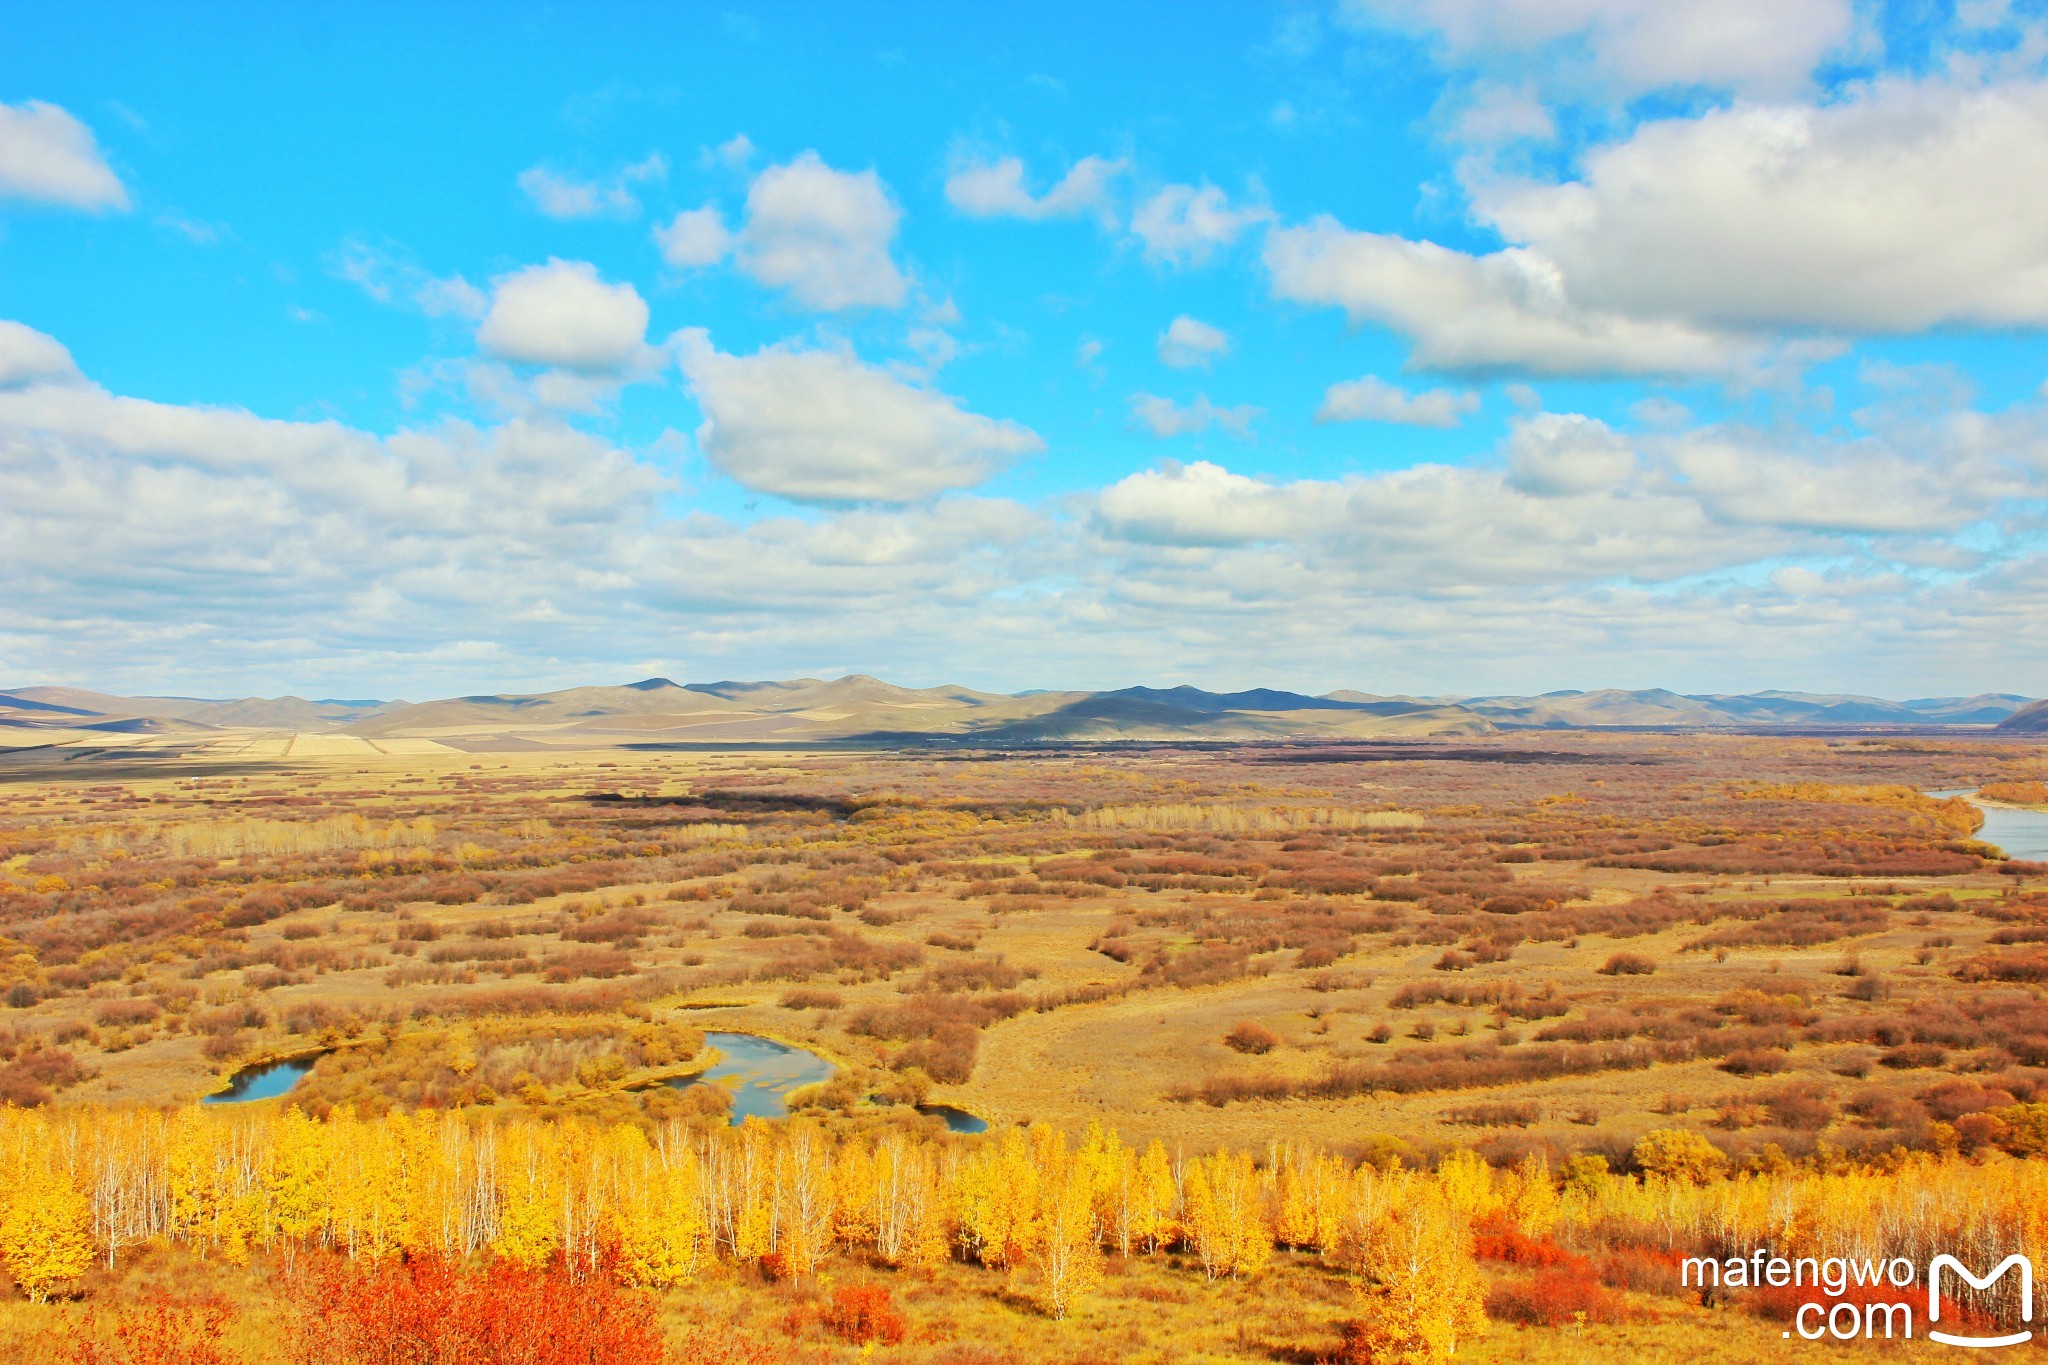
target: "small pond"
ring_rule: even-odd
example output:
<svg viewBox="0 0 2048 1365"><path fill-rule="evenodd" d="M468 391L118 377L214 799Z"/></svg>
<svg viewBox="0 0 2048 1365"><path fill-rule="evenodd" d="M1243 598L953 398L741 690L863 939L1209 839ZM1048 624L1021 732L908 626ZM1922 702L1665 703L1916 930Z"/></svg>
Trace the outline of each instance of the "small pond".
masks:
<svg viewBox="0 0 2048 1365"><path fill-rule="evenodd" d="M928 1104L917 1106L919 1113L940 1117L951 1132L971 1134L987 1132L988 1125L986 1121L964 1110L952 1106L940 1104Z"/></svg>
<svg viewBox="0 0 2048 1365"><path fill-rule="evenodd" d="M202 1102L208 1104L240 1103L277 1098L286 1094L313 1069L317 1056L261 1064L242 1069L232 1076L228 1089L205 1097Z"/></svg>
<svg viewBox="0 0 2048 1365"><path fill-rule="evenodd" d="M837 1069L828 1061L808 1051L750 1034L712 1031L706 1033L707 1042L723 1054L721 1061L702 1074L666 1082L677 1090L712 1081L725 1081L734 1096L731 1120L736 1126L749 1117L779 1119L788 1117L787 1096L792 1090L831 1079Z"/></svg>
<svg viewBox="0 0 2048 1365"><path fill-rule="evenodd" d="M2048 862L2048 812L1979 805L1986 822L1974 837L1983 842L1998 846L2009 858ZM1928 793L1940 797L1975 795L1971 789Z"/></svg>

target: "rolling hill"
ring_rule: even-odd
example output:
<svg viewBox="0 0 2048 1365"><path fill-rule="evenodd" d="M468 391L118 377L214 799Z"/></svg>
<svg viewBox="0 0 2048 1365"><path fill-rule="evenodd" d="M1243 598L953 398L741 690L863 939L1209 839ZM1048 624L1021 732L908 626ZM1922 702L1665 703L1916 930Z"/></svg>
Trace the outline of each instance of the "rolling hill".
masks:
<svg viewBox="0 0 2048 1365"><path fill-rule="evenodd" d="M1318 696L1267 687L1220 694L1191 686L997 693L956 686L909 688L862 674L828 680L809 678L681 684L664 677L530 694L480 694L420 702L285 698L122 697L70 688L30 687L0 692L0 746L168 742L270 744L279 752L390 753L422 745L474 750L682 744L800 745L834 743L994 745L1134 741L1324 741L1476 735L1500 731L1616 729L1673 730L1979 730L2005 734L2048 733L2048 704L2007 693L1894 701L1864 696L1767 691L1748 694L1683 694L1662 689L1561 691L1535 696L1415 697L1340 690Z"/></svg>

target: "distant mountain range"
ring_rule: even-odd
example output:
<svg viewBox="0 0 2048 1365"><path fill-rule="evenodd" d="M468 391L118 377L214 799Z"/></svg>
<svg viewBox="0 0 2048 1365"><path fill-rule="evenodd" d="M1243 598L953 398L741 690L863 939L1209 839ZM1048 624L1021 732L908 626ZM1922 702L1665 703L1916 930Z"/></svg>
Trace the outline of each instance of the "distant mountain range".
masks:
<svg viewBox="0 0 2048 1365"><path fill-rule="evenodd" d="M821 742L1016 744L1121 741L1341 740L1473 735L1516 730L1967 730L2048 735L2048 703L2010 694L1890 701L1871 697L1771 691L1734 695L1644 690L1559 691L1538 696L1431 697L1385 696L1346 690L1312 696L1268 688L1222 694L1189 687L999 694L958 687L904 688L863 674L843 678L679 684L664 678L535 694L491 694L422 702L335 699L120 697L53 686L0 690L0 747L139 743L179 739L241 744L253 753L417 752L422 749L488 750L682 744L803 744Z"/></svg>

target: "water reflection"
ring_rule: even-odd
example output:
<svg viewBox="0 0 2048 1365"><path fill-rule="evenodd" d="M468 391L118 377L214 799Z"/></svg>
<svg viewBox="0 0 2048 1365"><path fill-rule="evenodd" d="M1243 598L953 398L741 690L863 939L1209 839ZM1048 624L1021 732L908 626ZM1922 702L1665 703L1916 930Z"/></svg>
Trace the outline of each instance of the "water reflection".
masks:
<svg viewBox="0 0 2048 1365"><path fill-rule="evenodd" d="M829 1080L837 1070L830 1062L808 1051L750 1034L712 1031L706 1034L707 1041L723 1054L721 1061L701 1075L673 1080L667 1083L678 1090L713 1081L725 1081L735 1097L730 1120L736 1125L751 1117L780 1119L788 1117L787 1096L797 1088Z"/></svg>
<svg viewBox="0 0 2048 1365"><path fill-rule="evenodd" d="M295 1087L314 1067L317 1057L307 1057L251 1066L236 1072L226 1090L203 1098L202 1103L217 1104L250 1102L281 1097Z"/></svg>

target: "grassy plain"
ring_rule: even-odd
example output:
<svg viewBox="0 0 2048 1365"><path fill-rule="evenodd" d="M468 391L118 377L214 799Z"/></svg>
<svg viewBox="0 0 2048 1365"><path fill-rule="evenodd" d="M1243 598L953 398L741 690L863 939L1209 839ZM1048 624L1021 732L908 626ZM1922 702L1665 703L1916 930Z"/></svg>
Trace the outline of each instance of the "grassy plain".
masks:
<svg viewBox="0 0 2048 1365"><path fill-rule="evenodd" d="M2039 745L1955 740L1550 734L1437 743L1056 749L1011 752L387 752L297 736L220 764L11 760L0 775L0 1097L15 1104L169 1106L197 1100L254 1060L322 1053L295 1098L310 1111L429 1108L626 1123L722 1123L718 1093L644 1084L703 1063L697 1029L752 1031L815 1049L840 1064L838 1079L797 1098L833 1134L940 1130L903 1101L942 1101L1007 1126L1098 1124L1184 1154L1307 1143L1356 1159L1425 1165L1462 1146L1503 1165L1597 1153L1623 1173L1646 1132L1701 1132L1737 1167L1891 1159L1898 1151L1995 1152L2010 1107L2048 1098L2048 868L2000 861L1974 842L1969 808L1916 793L2048 777ZM1209 1282L1149 1259L1113 1264L1089 1311L1054 1324L974 1265L952 1264L898 1294L926 1338L888 1349L908 1360L1311 1359L1331 1351L1355 1289L1308 1258L1281 1257L1260 1280ZM1550 1330L1499 1324L1460 1359L1800 1359L1776 1323L1660 1291L1627 1290L1631 1321ZM724 1315L823 1357L851 1352L814 1328L783 1330L830 1281L780 1286L726 1266L666 1307L674 1321ZM262 1319L266 1268L200 1270L169 1249L87 1284L87 1299L127 1296L152 1278L220 1285ZM9 1321L25 1344L55 1310L18 1305Z"/></svg>

